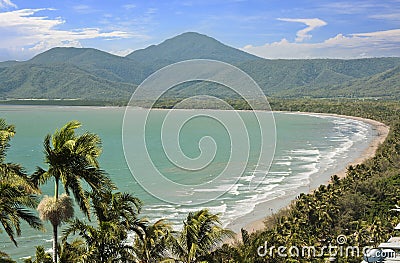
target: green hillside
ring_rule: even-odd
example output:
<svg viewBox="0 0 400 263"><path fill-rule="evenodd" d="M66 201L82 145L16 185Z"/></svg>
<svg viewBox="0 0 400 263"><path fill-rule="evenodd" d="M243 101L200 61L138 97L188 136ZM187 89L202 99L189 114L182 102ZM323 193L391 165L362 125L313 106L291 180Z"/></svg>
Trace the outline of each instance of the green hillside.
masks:
<svg viewBox="0 0 400 263"><path fill-rule="evenodd" d="M352 80L358 80L363 81L365 77L370 77L396 67L400 65L400 58L368 58L366 59L345 60L327 59L299 60L261 60L244 63L238 66L255 79L267 95L288 97L297 96L314 96L321 97L320 91L323 91L323 97L327 97L331 96L330 91L331 86L341 85ZM335 96L340 95L345 96L345 94L335 94ZM302 92L297 91L302 90Z"/></svg>
<svg viewBox="0 0 400 263"><path fill-rule="evenodd" d="M5 62L0 62L0 68L7 67L15 66L24 62L14 61L3 61Z"/></svg>
<svg viewBox="0 0 400 263"><path fill-rule="evenodd" d="M66 64L54 64L50 67L32 64L25 64L17 67L0 68L0 98L4 99L9 98L16 98L57 99L61 98L66 99L84 99L103 98L106 100L125 98L129 99L135 86L130 84L115 82L95 76L77 67Z"/></svg>
<svg viewBox="0 0 400 263"><path fill-rule="evenodd" d="M352 81L342 86L337 86L334 88L338 88L336 92L338 94L344 94L346 93L355 97L378 97L391 99L392 98L398 98L400 93L400 68L398 65L397 67L364 79Z"/></svg>
<svg viewBox="0 0 400 263"><path fill-rule="evenodd" d="M210 37L198 33L188 32L144 49L135 51L126 57L120 57L99 50L88 48L54 48L42 53L27 61L23 62L12 61L0 62L0 98L5 99L44 98L53 98L86 99L102 101L127 101L135 87L153 72L169 64L190 59L212 59L226 62L235 65L250 75L259 85L267 96L289 98L306 97L329 98L335 97L395 99L400 99L399 85L400 81L400 58L372 58L348 60L328 59L272 60L260 58L226 45ZM208 83L201 82L183 84L167 93L164 97L179 98L202 94L223 97L236 97L229 89Z"/></svg>
<svg viewBox="0 0 400 263"><path fill-rule="evenodd" d="M151 73L149 68L139 61L128 59L114 55L98 50L90 48L53 48L36 56L27 62L31 64L37 64L50 66L60 64L67 64L76 66L99 77L114 81L118 81L134 83L140 83L147 76Z"/></svg>

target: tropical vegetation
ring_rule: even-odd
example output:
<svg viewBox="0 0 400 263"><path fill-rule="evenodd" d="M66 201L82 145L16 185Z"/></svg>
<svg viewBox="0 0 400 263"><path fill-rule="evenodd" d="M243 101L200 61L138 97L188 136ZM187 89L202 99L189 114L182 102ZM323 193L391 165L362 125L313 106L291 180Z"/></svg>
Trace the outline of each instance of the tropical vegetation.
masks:
<svg viewBox="0 0 400 263"><path fill-rule="evenodd" d="M54 197L52 198L47 197L42 199L38 207L39 214L43 220L50 221L53 228L53 261L58 262L57 258L58 242L58 228L60 225L73 217L73 206L69 196L71 191L78 206L85 216L90 217L90 206L89 197L82 185L83 182L87 183L91 189L96 189L96 191L103 191L103 189L112 189L113 185L110 180L100 168L97 159L101 152L100 143L100 138L96 135L88 132L77 137L74 131L82 125L77 121L71 121L52 135L47 135L44 140L45 162L48 166L47 170L38 167L36 172L32 176L31 180L37 185L46 183L48 180L53 179L55 184ZM60 183L62 184L66 194L59 197Z"/></svg>
<svg viewBox="0 0 400 263"><path fill-rule="evenodd" d="M21 221L24 221L34 228L38 229L42 229L42 224L40 220L30 209L36 207L38 199L35 195L40 191L30 182L28 177L25 172L24 168L18 164L6 162L6 156L7 150L10 146L9 141L15 134L15 127L6 123L4 119L0 119L0 233L5 232L16 247L17 243L15 237L21 235ZM0 251L0 261L11 261L6 253Z"/></svg>

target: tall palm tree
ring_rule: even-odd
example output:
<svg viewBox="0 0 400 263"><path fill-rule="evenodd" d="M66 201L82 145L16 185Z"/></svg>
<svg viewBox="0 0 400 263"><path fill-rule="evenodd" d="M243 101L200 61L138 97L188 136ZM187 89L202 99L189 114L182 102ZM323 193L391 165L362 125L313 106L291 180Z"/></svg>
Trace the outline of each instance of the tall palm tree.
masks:
<svg viewBox="0 0 400 263"><path fill-rule="evenodd" d="M197 212L189 214L184 222L183 229L174 246L174 251L178 256L180 261L187 263L200 262L221 243L227 238L232 238L235 234L231 231L221 227L218 215L210 213L206 208Z"/></svg>
<svg viewBox="0 0 400 263"><path fill-rule="evenodd" d="M21 230L20 225L22 220L28 223L32 228L41 229L42 225L40 219L28 208L35 208L37 204L37 200L34 194L38 192L38 189L33 187L28 178L23 168L17 164L5 162L6 152L10 145L9 144L10 139L15 135L15 129L13 125L8 125L4 119L0 119L0 223L12 242L16 245L15 235L21 235Z"/></svg>
<svg viewBox="0 0 400 263"><path fill-rule="evenodd" d="M36 171L32 176L32 180L37 185L46 183L48 180L53 179L55 183L54 198L54 214L57 214L58 209L59 189L60 181L68 197L72 191L72 193L76 202L83 213L90 218L90 205L89 198L82 184L83 182L93 189L113 188L113 184L103 171L99 169L99 165L97 159L101 153L101 143L100 139L97 135L87 132L79 136L75 134L75 130L81 126L81 123L77 121L70 121L59 130L56 130L53 135L47 135L44 140L44 144L45 162L48 166L48 170L38 167ZM58 230L59 224L69 218L63 218L52 222L53 232L53 261L57 263L57 250L58 246L57 242ZM41 202L47 202L49 201L45 199Z"/></svg>
<svg viewBox="0 0 400 263"><path fill-rule="evenodd" d="M129 194L120 192L114 193L110 191L94 191L90 194L93 203L93 207L98 220L97 226L92 225L77 219L69 223L68 227L64 230L63 241L63 246L68 245L67 240L70 235L78 234L81 240L84 242L86 250L84 254L86 262L134 262L133 251L132 245L127 240L129 232L132 231L141 236L143 235L144 221L139 220L137 216L141 207L141 201L135 197Z"/></svg>
<svg viewBox="0 0 400 263"><path fill-rule="evenodd" d="M80 238L85 244L85 249L83 255L75 255L84 257L84 262L92 263L100 262L104 263L113 262L134 262L132 246L127 242L128 233L124 227L116 221L111 221L99 222L97 226L89 224L83 220L75 219L69 223L68 227L64 230L63 241L63 247L67 246L67 238L72 235L78 234ZM74 242L75 242L80 239L75 239Z"/></svg>
<svg viewBox="0 0 400 263"><path fill-rule="evenodd" d="M140 262L145 263L159 262L171 258L170 249L174 242L173 231L171 225L163 219L161 219L152 224L150 224L146 219L146 223L144 226L142 235L136 235L134 245L134 249L136 257L138 258Z"/></svg>
<svg viewBox="0 0 400 263"><path fill-rule="evenodd" d="M128 229L133 231L138 225L137 223L138 215L140 212L142 204L141 200L128 193L117 192L113 193L111 190L101 191L95 190L90 193L90 196L93 204L93 208L99 222L112 221L118 221Z"/></svg>

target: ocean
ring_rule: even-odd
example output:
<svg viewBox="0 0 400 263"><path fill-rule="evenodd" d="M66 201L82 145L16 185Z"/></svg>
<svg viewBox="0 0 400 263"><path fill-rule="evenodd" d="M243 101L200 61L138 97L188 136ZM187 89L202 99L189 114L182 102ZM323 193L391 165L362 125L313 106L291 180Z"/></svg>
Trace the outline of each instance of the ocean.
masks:
<svg viewBox="0 0 400 263"><path fill-rule="evenodd" d="M123 121L125 108L111 107L9 106L0 106L0 118L5 118L7 123L16 125L16 135L12 140L6 161L22 164L29 174L38 166L44 167L43 140L46 134L52 133L70 120L79 120L83 125L77 133L88 131L99 134L103 143L103 153L100 159L101 168L106 171L122 192L129 192L140 198L144 202L141 215L153 221L162 218L168 219L175 228L179 229L188 213L203 208L208 208L215 213L219 213L224 226L239 220L240 224L235 226L234 231L239 231L241 226L263 217L263 212L254 212L257 205L287 196L295 196L302 192L306 192L329 180L330 176L346 167L346 164L357 158L367 147L376 134L370 125L360 121L339 117L308 114L286 113L274 113L270 126L276 127L276 132L269 134L262 134L252 112L240 112L239 115L246 125L248 138L241 137L234 142L232 138L237 132L236 126L229 125L229 113L214 111L195 111L201 115L191 119L186 117L193 112L185 110L175 110L176 118L187 118L185 122L167 130L161 135L167 110L154 110L145 127L134 119L129 122ZM0 251L4 251L15 259L33 255L35 246L42 245L47 249L51 248L51 229L47 223L47 232L40 232L23 225L22 236L17 238L18 247L14 246L4 232L0 233ZM152 172L145 166L140 158L149 160L163 178L152 177ZM262 139L264 139L266 155L271 160L259 160ZM53 195L54 186L50 183L42 187L43 194ZM124 150L129 151L139 151L131 156L139 156L139 161L133 161L124 155ZM130 125L133 132L131 137L123 136L123 125ZM234 153L242 154L249 159L243 160L230 158ZM198 169L192 169L185 163L179 167L181 161L194 162ZM224 122L206 117L215 114L225 117ZM144 130L145 138L134 138L135 131ZM223 180L218 180L220 174L229 170L228 176ZM139 116L143 114L142 109L133 109L134 113ZM144 142L146 153L139 147L134 146ZM182 161L177 157L182 153L188 158ZM167 181L178 186L171 189ZM175 124L172 117L168 124ZM170 139L178 143L169 143ZM129 165L133 172L133 177Z"/></svg>

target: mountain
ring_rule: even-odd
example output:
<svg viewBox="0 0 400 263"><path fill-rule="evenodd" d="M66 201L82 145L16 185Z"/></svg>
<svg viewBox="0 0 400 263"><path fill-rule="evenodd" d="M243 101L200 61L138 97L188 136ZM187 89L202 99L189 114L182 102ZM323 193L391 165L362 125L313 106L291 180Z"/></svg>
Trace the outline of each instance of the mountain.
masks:
<svg viewBox="0 0 400 263"><path fill-rule="evenodd" d="M57 99L61 98L66 99L84 99L89 100L99 98L103 98L106 100L116 100L130 96L135 87L133 84L115 82L100 78L72 65L64 64L54 64L50 67L41 65L27 63L16 67L0 68L0 95L4 98L18 98Z"/></svg>
<svg viewBox="0 0 400 263"><path fill-rule="evenodd" d="M55 99L62 98L67 99L106 100L128 100L138 83L139 83L152 72L139 62L129 59L113 55L99 50L88 48L53 48L40 54L25 62L6 62L0 63L0 98L36 98Z"/></svg>
<svg viewBox="0 0 400 263"><path fill-rule="evenodd" d="M5 62L0 62L0 68L4 67L8 67L17 65L23 62L15 61L3 61Z"/></svg>
<svg viewBox="0 0 400 263"><path fill-rule="evenodd" d="M339 94L346 94L350 97L375 97L391 99L398 99L400 92L400 66L369 77L352 81L340 86L336 85L333 88L334 93Z"/></svg>
<svg viewBox="0 0 400 263"><path fill-rule="evenodd" d="M28 63L33 64L37 64L50 66L60 64L67 64L76 66L97 76L108 80L135 83L139 83L147 76L151 73L150 69L148 68L141 62L133 59L128 59L95 49L91 48L53 48L32 58Z"/></svg>
<svg viewBox="0 0 400 263"><path fill-rule="evenodd" d="M348 84L355 80L364 81L368 78L394 68L400 66L400 58L368 58L364 59L340 60L339 59L285 60L261 60L243 63L239 67L250 75L257 82L267 95L283 97L301 97L305 96L318 97L347 96L347 92L333 94L331 90L334 87ZM391 93L389 88L387 93ZM367 84L372 86L372 83Z"/></svg>
<svg viewBox="0 0 400 263"><path fill-rule="evenodd" d="M400 93L397 86L389 85L399 80L398 75L392 76L390 81L384 81L385 78L389 78L389 74L385 74L381 76L384 72L390 71L400 66L400 58L369 58L365 59L342 60L334 59L292 60L272 60L262 59L245 62L237 66L250 75L257 83L267 96L290 98L303 97L316 97L321 98L344 97L361 97L394 98L400 99ZM227 89L206 83L201 84L197 83L191 86L177 87L169 92L167 96L174 97L186 97L196 94L202 94L201 90L208 95L223 97L235 97L235 94ZM362 87L363 91L351 92L354 89L360 89L357 87ZM379 93L376 90L377 85L383 87Z"/></svg>
<svg viewBox="0 0 400 263"><path fill-rule="evenodd" d="M400 58L374 58L349 60L329 59L270 60L260 58L237 49L228 46L208 36L193 32L189 32L174 37L159 44L135 51L125 57L116 56L103 51L90 48L54 48L42 53L27 61L20 62L14 61L0 62L0 99L23 99L27 98L66 99L80 99L104 101L127 101L136 87L149 75L164 66L177 62L190 59L210 59L222 61L235 65L250 75L259 85L268 96L283 97L369 97L391 99L400 99L399 85L400 81ZM167 93L165 97L185 97L202 94L223 97L232 97L237 96L225 87L206 83L195 82L182 84Z"/></svg>
<svg viewBox="0 0 400 263"><path fill-rule="evenodd" d="M157 70L165 66L181 61L193 59L210 59L217 60L236 65L240 63L248 61L259 60L260 58L237 49L228 46L212 38L205 35L193 32L188 32L166 40L160 44L147 47L147 48L135 51L125 57L133 60L140 61L155 70Z"/></svg>

